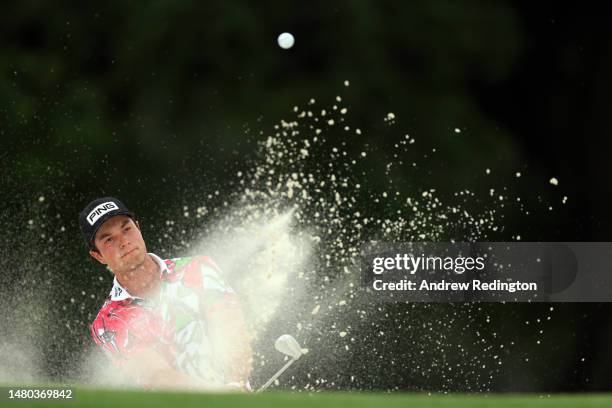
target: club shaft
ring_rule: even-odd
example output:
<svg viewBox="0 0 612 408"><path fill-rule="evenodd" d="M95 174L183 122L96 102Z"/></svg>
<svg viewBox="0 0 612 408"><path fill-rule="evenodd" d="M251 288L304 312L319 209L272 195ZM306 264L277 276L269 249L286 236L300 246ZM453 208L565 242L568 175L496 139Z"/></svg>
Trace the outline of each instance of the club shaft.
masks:
<svg viewBox="0 0 612 408"><path fill-rule="evenodd" d="M293 358L290 360L277 372L256 392L260 392L263 391L267 388L286 370L297 360Z"/></svg>

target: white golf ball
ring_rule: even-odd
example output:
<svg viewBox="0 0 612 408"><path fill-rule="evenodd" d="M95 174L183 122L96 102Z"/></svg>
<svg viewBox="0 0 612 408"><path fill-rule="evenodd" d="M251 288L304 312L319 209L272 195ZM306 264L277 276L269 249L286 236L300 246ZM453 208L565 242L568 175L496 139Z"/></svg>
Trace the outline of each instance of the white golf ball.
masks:
<svg viewBox="0 0 612 408"><path fill-rule="evenodd" d="M293 35L287 32L281 33L278 37L277 41L279 46L284 49L288 49L292 47L293 46L295 41Z"/></svg>

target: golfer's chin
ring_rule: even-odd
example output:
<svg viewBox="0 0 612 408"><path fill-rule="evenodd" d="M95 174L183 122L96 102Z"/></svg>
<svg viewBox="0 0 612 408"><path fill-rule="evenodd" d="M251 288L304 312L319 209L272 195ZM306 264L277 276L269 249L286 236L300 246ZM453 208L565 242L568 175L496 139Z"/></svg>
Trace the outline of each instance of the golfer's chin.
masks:
<svg viewBox="0 0 612 408"><path fill-rule="evenodd" d="M136 248L123 255L120 260L124 267L124 269L134 269L141 265L144 261L145 255L139 248Z"/></svg>

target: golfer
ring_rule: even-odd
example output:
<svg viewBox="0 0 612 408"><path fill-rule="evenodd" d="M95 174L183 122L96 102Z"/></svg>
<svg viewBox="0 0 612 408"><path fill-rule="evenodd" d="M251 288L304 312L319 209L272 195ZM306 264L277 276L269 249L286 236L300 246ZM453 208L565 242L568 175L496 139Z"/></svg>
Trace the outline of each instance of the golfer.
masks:
<svg viewBox="0 0 612 408"><path fill-rule="evenodd" d="M252 354L242 312L234 292L224 281L220 270L211 259L205 256L188 257L163 260L155 254L148 252L135 215L118 199L104 196L89 203L80 214L79 221L91 256L110 270L114 275L113 288L91 326L91 336L127 377L148 388L172 387L179 388L228 388L250 390L248 381L251 370Z"/></svg>

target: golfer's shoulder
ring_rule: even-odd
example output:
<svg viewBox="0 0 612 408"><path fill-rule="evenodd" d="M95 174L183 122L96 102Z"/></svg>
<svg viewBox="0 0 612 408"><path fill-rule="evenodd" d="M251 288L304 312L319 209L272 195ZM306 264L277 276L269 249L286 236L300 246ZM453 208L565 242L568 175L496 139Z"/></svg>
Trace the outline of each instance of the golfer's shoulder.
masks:
<svg viewBox="0 0 612 408"><path fill-rule="evenodd" d="M163 261L166 265L171 273L178 272L188 271L197 269L208 268L220 272L220 268L213 260L210 256L204 255L197 255L193 256L189 256L176 258L167 259Z"/></svg>
<svg viewBox="0 0 612 408"><path fill-rule="evenodd" d="M92 324L93 329L106 327L113 322L125 322L130 320L130 316L138 312L139 308L137 303L131 298L120 300L113 300L108 298L104 303L98 312Z"/></svg>
<svg viewBox="0 0 612 408"><path fill-rule="evenodd" d="M216 287L227 287L221 270L213 260L209 256L203 255L169 259L165 261L168 270L163 279L169 282L181 282L188 287L204 289L205 290L211 288L212 283L217 282Z"/></svg>

